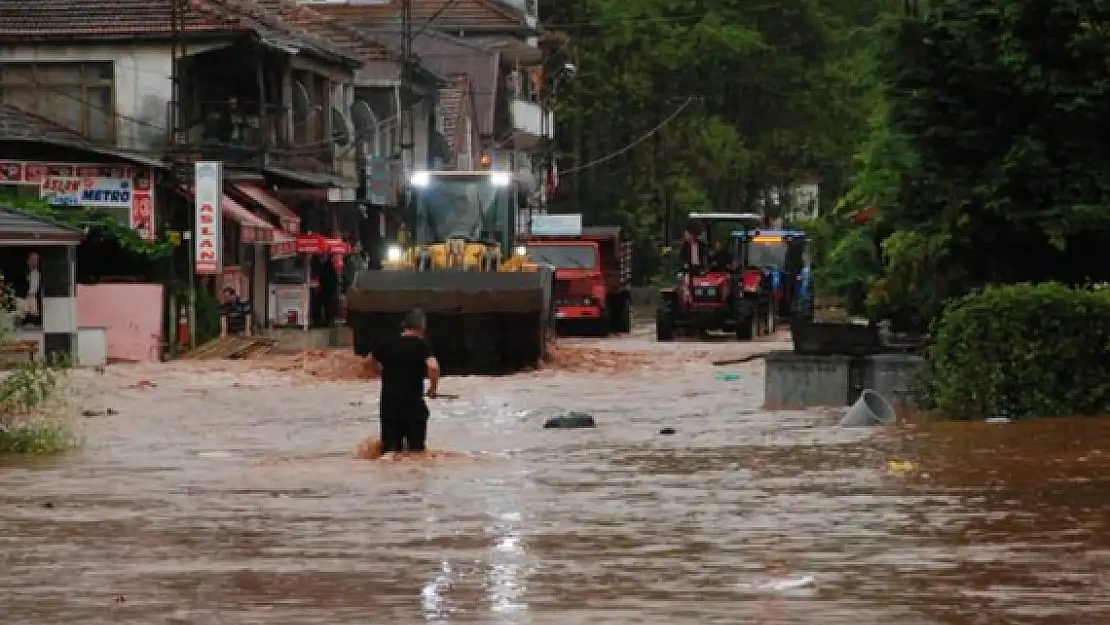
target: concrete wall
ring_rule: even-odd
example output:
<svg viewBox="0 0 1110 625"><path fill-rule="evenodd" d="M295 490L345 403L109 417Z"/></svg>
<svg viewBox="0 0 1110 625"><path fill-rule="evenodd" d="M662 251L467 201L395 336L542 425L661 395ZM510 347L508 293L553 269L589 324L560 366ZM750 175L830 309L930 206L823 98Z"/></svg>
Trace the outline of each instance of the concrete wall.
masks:
<svg viewBox="0 0 1110 625"><path fill-rule="evenodd" d="M167 104L172 96L170 47L168 43L122 46L118 43L105 45L78 44L72 45L52 45L0 46L0 58L5 62L50 62L111 61L114 65L114 89L117 120L117 142L121 149L146 150L162 147L167 140Z"/></svg>
<svg viewBox="0 0 1110 625"><path fill-rule="evenodd" d="M161 356L163 317L163 286L156 284L100 284L96 285L77 285L77 314L79 327L106 327L108 358L114 360L140 362L160 362Z"/></svg>
<svg viewBox="0 0 1110 625"><path fill-rule="evenodd" d="M766 355L765 396L766 406L771 409L788 409L818 406L839 407L853 404L864 389L874 390L895 406L912 405L911 390L917 378L925 370L925 359L920 356L904 354L882 354L859 358L844 356L817 356L801 355L790 352L779 352Z"/></svg>

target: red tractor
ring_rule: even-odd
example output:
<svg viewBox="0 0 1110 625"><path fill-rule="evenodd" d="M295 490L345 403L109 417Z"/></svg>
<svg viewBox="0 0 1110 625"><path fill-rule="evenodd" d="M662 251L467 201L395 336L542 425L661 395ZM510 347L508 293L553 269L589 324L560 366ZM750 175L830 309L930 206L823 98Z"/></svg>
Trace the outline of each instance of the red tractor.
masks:
<svg viewBox="0 0 1110 625"><path fill-rule="evenodd" d="M706 235L698 243L707 247L713 245L715 252L709 259L707 266L693 270L684 269L676 286L660 289L661 300L656 315L656 333L658 341L669 341L677 336L694 335L705 337L714 332L734 333L738 340L751 340L763 332L772 333L775 328L775 310L771 277L759 267L749 266L748 260L752 229L757 228L763 219L760 215L748 213L692 213L688 220Z"/></svg>

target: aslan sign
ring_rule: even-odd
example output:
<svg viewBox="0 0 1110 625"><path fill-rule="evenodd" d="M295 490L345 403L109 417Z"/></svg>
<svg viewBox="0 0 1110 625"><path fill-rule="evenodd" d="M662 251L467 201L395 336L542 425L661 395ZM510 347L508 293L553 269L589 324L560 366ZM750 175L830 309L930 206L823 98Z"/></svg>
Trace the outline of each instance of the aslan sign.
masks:
<svg viewBox="0 0 1110 625"><path fill-rule="evenodd" d="M195 274L212 275L221 273L222 268L221 255L221 234L222 163L217 162L196 162L195 179L196 234L195 239Z"/></svg>

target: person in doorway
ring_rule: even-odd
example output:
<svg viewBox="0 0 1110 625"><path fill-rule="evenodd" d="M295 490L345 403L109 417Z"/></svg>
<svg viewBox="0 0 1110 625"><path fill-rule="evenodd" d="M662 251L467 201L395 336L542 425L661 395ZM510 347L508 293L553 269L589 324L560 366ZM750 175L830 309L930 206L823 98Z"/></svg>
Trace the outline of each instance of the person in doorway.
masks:
<svg viewBox="0 0 1110 625"><path fill-rule="evenodd" d="M41 286L41 273L39 267L39 253L31 252L27 258L27 270L25 283L20 290L22 294L17 291L16 308L16 315L23 324L41 319L39 300Z"/></svg>
<svg viewBox="0 0 1110 625"><path fill-rule="evenodd" d="M251 325L250 321L251 309L249 303L239 298L234 288L229 286L224 288L221 294L221 339L230 336L251 336Z"/></svg>
<svg viewBox="0 0 1110 625"><path fill-rule="evenodd" d="M380 425L383 457L393 458L400 452L422 453L426 451L427 421L430 415L424 397L436 398L440 372L440 367L425 339L426 317L423 311L416 309L408 314L403 322L401 335L375 348L367 357L370 368L381 376ZM427 392L423 391L425 376L429 380Z"/></svg>

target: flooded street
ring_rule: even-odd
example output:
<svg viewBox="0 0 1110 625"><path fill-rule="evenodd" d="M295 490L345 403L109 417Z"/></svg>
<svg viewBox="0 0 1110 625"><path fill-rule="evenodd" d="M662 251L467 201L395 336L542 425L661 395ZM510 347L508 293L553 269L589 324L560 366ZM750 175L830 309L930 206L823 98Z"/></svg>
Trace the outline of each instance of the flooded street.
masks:
<svg viewBox="0 0 1110 625"><path fill-rule="evenodd" d="M377 381L308 384L294 371L253 370L245 363L122 366L76 374L83 409L117 409L118 413L82 419L83 448L68 457L46 460L0 460L0 597L5 625L203 623L290 625L368 623L596 624L673 623L906 625L1081 624L1110 621L1110 419L1004 424L918 424L887 430L839 430L836 412L762 412L763 361L713 368L708 361L768 348L768 343L656 344L646 336L582 344L649 354L606 356L586 370L572 366L503 378L446 378L440 389L461 399L433 401L429 445L467 455L426 461L370 462L351 458L360 440L377 434ZM544 418L569 410L587 411L597 418L596 430L543 430Z"/></svg>

